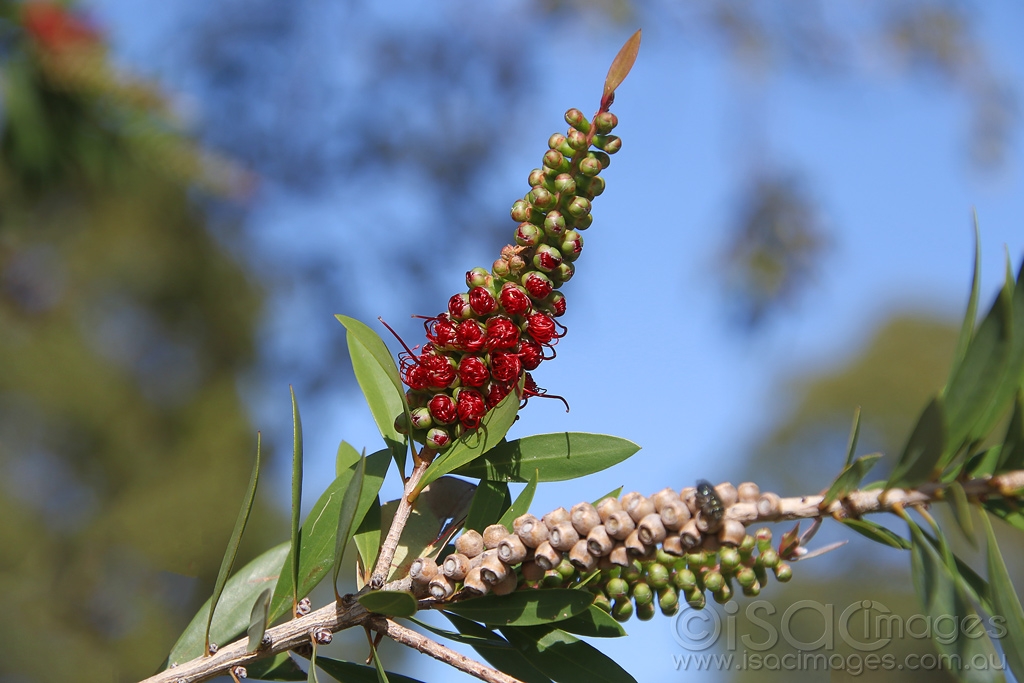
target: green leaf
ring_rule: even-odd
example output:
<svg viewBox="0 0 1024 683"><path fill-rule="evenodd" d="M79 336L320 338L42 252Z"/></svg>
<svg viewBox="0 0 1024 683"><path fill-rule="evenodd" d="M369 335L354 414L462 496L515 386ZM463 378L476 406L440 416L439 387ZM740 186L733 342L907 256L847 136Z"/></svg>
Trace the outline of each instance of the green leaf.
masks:
<svg viewBox="0 0 1024 683"><path fill-rule="evenodd" d="M958 574L953 573L917 525L908 516L906 520L912 536L911 556L912 576L918 595L927 614L934 619L955 619L958 624L969 623L964 620L979 624L984 623L978 615L964 589ZM995 650L984 629L971 631L971 635L962 634L951 643L939 638L933 639L935 646L943 655L960 658L954 661L970 662L975 657L982 657L989 661L988 657L995 654ZM1001 681L1006 679L992 671L965 668L961 672L966 681Z"/></svg>
<svg viewBox="0 0 1024 683"><path fill-rule="evenodd" d="M207 618L204 653L209 651L211 626L216 608L234 563L238 548L250 514L258 484L260 463L261 441L259 433L257 433L257 449L256 456L244 499L222 560L211 599L211 607Z"/></svg>
<svg viewBox="0 0 1024 683"><path fill-rule="evenodd" d="M504 625L529 626L560 621L584 612L592 603L595 596L587 591L578 591L570 589L547 589L532 591L518 591L505 596L487 595L447 605L447 610L461 616L489 625L506 626Z"/></svg>
<svg viewBox="0 0 1024 683"><path fill-rule="evenodd" d="M284 542L260 555L242 568L226 582L210 631L211 641L220 645L233 641L246 630L249 624L253 605L261 592L276 585L284 561L289 550L289 542ZM172 649L165 665L180 664L203 655L207 621L210 603L209 599L197 612Z"/></svg>
<svg viewBox="0 0 1024 683"><path fill-rule="evenodd" d="M1000 452L998 464L994 467L992 473L998 473L1020 469L1024 469L1024 391L1019 391L1016 396L1012 415Z"/></svg>
<svg viewBox="0 0 1024 683"><path fill-rule="evenodd" d="M497 636L490 635L486 636L472 635L467 635L439 628L427 623L411 617L407 617L408 620L424 629L444 638L472 646L478 645L487 647L508 648L512 647L508 642Z"/></svg>
<svg viewBox="0 0 1024 683"><path fill-rule="evenodd" d="M298 592L300 598L306 596L332 569L336 546L337 525L345 492L353 480L356 467L354 463L330 484L314 505L301 528L300 569ZM383 481L390 463L390 454L388 450L381 450L367 457L363 485L355 519L361 521L372 504ZM277 585L271 603L271 623L285 614L291 601L292 585L290 574L285 572ZM287 562L291 563L290 552Z"/></svg>
<svg viewBox="0 0 1024 683"><path fill-rule="evenodd" d="M961 327L955 349L949 377L946 382L946 386L951 384L962 363L974 333L980 290L981 251L980 232L977 216L975 212L974 217L974 240L975 255L972 276L972 282L967 309Z"/></svg>
<svg viewBox="0 0 1024 683"><path fill-rule="evenodd" d="M505 639L483 626L470 620L448 612L443 613L463 636L472 636L480 639L495 640L501 641L504 645L499 647L480 644L471 644L484 660L497 669L504 672L525 683L551 683L550 678L541 673L519 650L511 646Z"/></svg>
<svg viewBox="0 0 1024 683"><path fill-rule="evenodd" d="M423 491L418 498L403 532L392 563L392 569L389 580L406 576L412 561L419 557L432 557L446 545L451 536L458 531L471 503L475 489L474 485L453 477L442 477L434 482ZM382 528L389 528L399 501L391 501L382 506Z"/></svg>
<svg viewBox="0 0 1024 683"><path fill-rule="evenodd" d="M850 436L848 442L847 454L845 460L844 467L849 467L852 463L855 456L856 449L859 438L861 409L859 405L855 410Z"/></svg>
<svg viewBox="0 0 1024 683"><path fill-rule="evenodd" d="M968 477L973 478L990 476L996 472L1000 460L1002 448L998 444L972 456L965 468Z"/></svg>
<svg viewBox="0 0 1024 683"><path fill-rule="evenodd" d="M357 381L363 392L372 415L384 440L404 477L406 453L408 449L407 437L399 433L395 428L394 421L399 414L405 413L407 423L411 423L404 390L398 369L389 350L379 335L363 323L353 318L337 314L336 318L346 327L348 347Z"/></svg>
<svg viewBox="0 0 1024 683"><path fill-rule="evenodd" d="M842 523L851 529L872 540L881 544L902 550L908 550L910 547L910 542L889 529L869 520L857 519L842 519Z"/></svg>
<svg viewBox="0 0 1024 683"><path fill-rule="evenodd" d="M345 549L352 536L354 528L357 523L356 517L361 499L366 466L366 458L362 456L355 466L351 481L344 493L339 513L335 542L335 549L333 566L332 583L336 598L340 599L337 588L337 580L342 565ZM373 498L376 499L376 491ZM364 515L367 510L363 509Z"/></svg>
<svg viewBox="0 0 1024 683"><path fill-rule="evenodd" d="M520 380L519 390L510 392L492 409L485 414L479 427L463 435L444 453L438 456L428 467L416 490L417 493L434 480L453 471L491 449L502 441L515 420L520 404L519 396L522 388L522 380ZM497 477L480 477L495 480L501 480Z"/></svg>
<svg viewBox="0 0 1024 683"><path fill-rule="evenodd" d="M254 652L259 648L269 622L269 607L270 601L273 591L271 588L265 588L257 598L251 610L249 626L247 630L247 652Z"/></svg>
<svg viewBox="0 0 1024 683"><path fill-rule="evenodd" d="M1002 648L1010 668L1017 680L1024 680L1024 610L1018 597L999 549L991 523L986 515L982 515L987 537L987 571L991 586L995 612L1005 620L1006 640L1003 644Z"/></svg>
<svg viewBox="0 0 1024 683"><path fill-rule="evenodd" d="M511 505L511 497L507 483L484 479L479 482L467 515L464 528L481 532L488 526L497 522L500 517Z"/></svg>
<svg viewBox="0 0 1024 683"><path fill-rule="evenodd" d="M987 500L984 505L985 509L999 518L1019 530L1024 531L1024 515L1016 506L1012 506L1003 500Z"/></svg>
<svg viewBox="0 0 1024 683"><path fill-rule="evenodd" d="M591 605L586 611L564 620L558 622L558 627L562 630L574 634L591 637L622 637L628 635L621 624L604 611L595 605Z"/></svg>
<svg viewBox="0 0 1024 683"><path fill-rule="evenodd" d="M524 488L510 507L505 512L497 523L503 524L510 533L512 533L514 520L528 511L533 499L537 486L538 472L535 470L534 476Z"/></svg>
<svg viewBox="0 0 1024 683"><path fill-rule="evenodd" d="M846 497L849 493L855 490L877 461L882 457L881 452L860 457L848 464L832 484L826 493L819 507L823 510L836 500ZM851 440L855 443L856 437Z"/></svg>
<svg viewBox="0 0 1024 683"><path fill-rule="evenodd" d="M339 476L359 461L362 455L357 449L347 442L342 440L338 448L336 456L336 477Z"/></svg>
<svg viewBox="0 0 1024 683"><path fill-rule="evenodd" d="M378 683L389 683L389 678L387 673L384 669L379 657L379 654L377 649L371 641L371 651L377 677Z"/></svg>
<svg viewBox="0 0 1024 683"><path fill-rule="evenodd" d="M337 660L324 657L319 657L317 666L337 680L346 683L378 683L377 668L344 661ZM406 676L385 671L385 676L395 683L422 683L418 680Z"/></svg>
<svg viewBox="0 0 1024 683"><path fill-rule="evenodd" d="M303 446L301 420L294 390L290 385L293 419L293 451L291 489L291 552L290 574L293 586L292 603L293 615L300 598L294 589L298 586L298 581L301 552L300 530L303 469Z"/></svg>
<svg viewBox="0 0 1024 683"><path fill-rule="evenodd" d="M317 643L315 639L312 639L312 652L310 658L310 662L307 675L307 683L318 683L318 678L316 670L317 668Z"/></svg>
<svg viewBox="0 0 1024 683"><path fill-rule="evenodd" d="M252 680L279 681L307 681L307 672L302 670L294 660L290 657L288 652L284 652L271 657L257 660L246 665L248 678Z"/></svg>
<svg viewBox="0 0 1024 683"><path fill-rule="evenodd" d="M595 500L592 504L596 506L600 501L606 498L618 498L621 494L624 487L620 485L619 487L611 491Z"/></svg>
<svg viewBox="0 0 1024 683"><path fill-rule="evenodd" d="M356 546L359 556L359 565L362 571L357 577L357 588L361 589L368 579L376 560L381 543L381 508L378 496L376 497L353 537L353 541Z"/></svg>
<svg viewBox="0 0 1024 683"><path fill-rule="evenodd" d="M540 471L539 481L543 482L567 480L582 477L603 470L624 460L639 451L640 447L631 441L617 437L599 434L572 432L564 432L530 436L511 441L503 441L482 456L457 469L455 473L463 476L507 482L524 482L536 469Z"/></svg>
<svg viewBox="0 0 1024 683"><path fill-rule="evenodd" d="M971 507L962 485L957 481L953 481L948 484L946 489L949 499L951 509L958 524L963 534L974 547L975 544L973 525L973 519L971 513Z"/></svg>
<svg viewBox="0 0 1024 683"><path fill-rule="evenodd" d="M546 626L500 628L502 634L522 651L543 673L559 683L577 683L582 680L591 683L636 683L634 678L617 663L589 644L557 628Z"/></svg>
<svg viewBox="0 0 1024 683"><path fill-rule="evenodd" d="M369 611L393 617L409 617L417 613L417 600L412 593L405 591L372 591L358 597L358 601Z"/></svg>
<svg viewBox="0 0 1024 683"><path fill-rule="evenodd" d="M886 484L886 488L903 488L916 486L926 481L932 476L941 457L946 443L946 420L941 397L936 397L927 406L920 417L899 460Z"/></svg>
<svg viewBox="0 0 1024 683"><path fill-rule="evenodd" d="M617 54L610 67L605 81L602 99L602 107L606 109L610 103L610 99L626 77L635 63L640 45L642 32L638 29L626 42Z"/></svg>

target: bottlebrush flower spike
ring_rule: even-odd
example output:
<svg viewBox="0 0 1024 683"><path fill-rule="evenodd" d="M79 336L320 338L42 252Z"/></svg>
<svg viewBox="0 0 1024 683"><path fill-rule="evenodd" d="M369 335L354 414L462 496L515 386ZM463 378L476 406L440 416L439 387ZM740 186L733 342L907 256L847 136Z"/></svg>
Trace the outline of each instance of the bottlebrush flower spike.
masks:
<svg viewBox="0 0 1024 683"><path fill-rule="evenodd" d="M558 290L575 274L575 263L584 251L581 233L593 224L592 201L605 190L604 180L598 174L610 165L610 156L621 148L621 138L610 134L619 121L609 110L615 91L632 67L641 40L639 31L630 38L611 64L597 114L590 120L577 108L566 111L567 132L550 136L540 167L528 174L529 192L512 205L511 216L516 223L510 244L502 248L490 271L477 267L466 272L466 290L450 297L446 311L424 320L427 342L418 355L407 347L400 357L401 379L410 388L406 395L411 408L429 406L410 426L413 438L438 453L467 431L477 428L484 416L522 380L522 406L530 397L541 396L566 400L539 388L530 373L555 356L553 346L567 333L556 319L566 313L566 297Z"/></svg>

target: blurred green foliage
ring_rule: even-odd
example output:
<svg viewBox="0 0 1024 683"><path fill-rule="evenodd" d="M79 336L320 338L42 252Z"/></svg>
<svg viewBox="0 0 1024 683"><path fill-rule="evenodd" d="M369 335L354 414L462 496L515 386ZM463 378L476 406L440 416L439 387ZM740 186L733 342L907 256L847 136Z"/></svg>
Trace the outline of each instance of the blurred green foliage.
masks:
<svg viewBox="0 0 1024 683"><path fill-rule="evenodd" d="M235 384L253 360L261 291L210 233L207 217L191 188L226 189L237 178L173 129L157 89L115 74L106 59L102 35L73 12L57 4L3 2L0 7L6 43L2 62L3 118L0 140L0 615L0 638L6 643L0 679L42 681L128 679L151 674L191 614L216 571L255 451L255 437ZM245 554L270 544L280 527L266 503L258 508Z"/></svg>

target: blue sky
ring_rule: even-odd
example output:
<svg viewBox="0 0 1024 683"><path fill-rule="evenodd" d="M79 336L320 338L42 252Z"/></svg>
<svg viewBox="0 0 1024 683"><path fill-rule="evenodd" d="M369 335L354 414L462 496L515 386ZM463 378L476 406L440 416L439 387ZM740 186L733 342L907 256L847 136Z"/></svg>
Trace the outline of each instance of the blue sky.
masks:
<svg viewBox="0 0 1024 683"><path fill-rule="evenodd" d="M972 208L981 222L984 301L1001 283L1006 245L1016 265L1024 254L1024 145L1019 134L1012 139L1005 166L994 172L973 171L965 159L969 114L962 98L937 85L906 80L878 62L877 72L838 79L810 79L783 72L769 73L748 100L736 94L742 78L720 54L682 40L667 24L646 26L638 63L619 93L615 107L624 144L605 175L609 189L595 202L594 219L574 280L566 286L568 336L558 345L558 362L546 363L535 376L542 386L569 399L572 409L567 415L557 401L532 401L511 436L560 431L592 431L630 438L644 447L632 460L582 481L542 485L532 507L538 513L592 498L618 486L650 494L668 484L683 487L699 477L716 481L733 474L743 455L786 409L787 397L779 392L782 378L836 362L855 350L890 313L910 308L958 319L966 301L972 261ZM793 307L755 338L739 338L724 320L714 271L730 217L750 138L736 137L737 117L743 106L756 106L765 123L757 143L772 156L802 165L834 239L817 279ZM588 113L596 108L608 62L630 31L595 29L585 24L564 35L581 59L573 78L548 81L518 136L521 152L494 179L493 210L502 215L526 189L527 172L539 163L549 133L565 129L561 114L572 105ZM358 395L345 390L355 379L338 375L335 389L320 402L303 404L307 459L305 500L313 501L333 475L335 449L340 439L374 450L380 439ZM311 203L270 188L252 209L249 225L263 249L344 249L351 243L339 206L327 196ZM681 680L670 655L682 653L662 617L626 624L631 638L598 644L641 680ZM159 61L146 47L165 38L174 13L119 0L93 2L129 64ZM1012 2L986 4L979 29L1006 81L1024 85L1024 9ZM289 433L287 391L282 385L275 394L249 397L258 426ZM302 340L291 337L289 311L280 309L265 319L264 341L278 353L303 353ZM408 673L426 680L451 680L445 667L417 657ZM379 313L392 320L416 312L403 309L401 292L390 292ZM457 292L469 267L488 264L493 256L455 266L445 278ZM287 505L288 483L283 471L273 486L283 508ZM467 9L466 27L486 18L486 10ZM427 9L408 6L406 20L426 19ZM331 324L340 345L344 330L328 319L336 310L319 312ZM713 673L686 678L717 681Z"/></svg>

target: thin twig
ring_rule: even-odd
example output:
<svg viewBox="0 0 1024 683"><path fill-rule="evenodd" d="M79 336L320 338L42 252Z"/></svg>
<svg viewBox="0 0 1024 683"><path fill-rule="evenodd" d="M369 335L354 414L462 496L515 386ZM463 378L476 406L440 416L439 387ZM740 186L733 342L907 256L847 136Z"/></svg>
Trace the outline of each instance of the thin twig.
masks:
<svg viewBox="0 0 1024 683"><path fill-rule="evenodd" d="M522 681L467 657L421 634L382 616L373 616L369 622L370 628L391 638L397 642L417 650L473 676L489 683L522 683Z"/></svg>
<svg viewBox="0 0 1024 683"><path fill-rule="evenodd" d="M430 462L421 459L416 465L405 485L402 497L400 501L387 536L381 548L369 585L373 590L383 586L391 569L391 565L399 543L400 538L411 513L413 503L410 499L411 494L415 490Z"/></svg>

